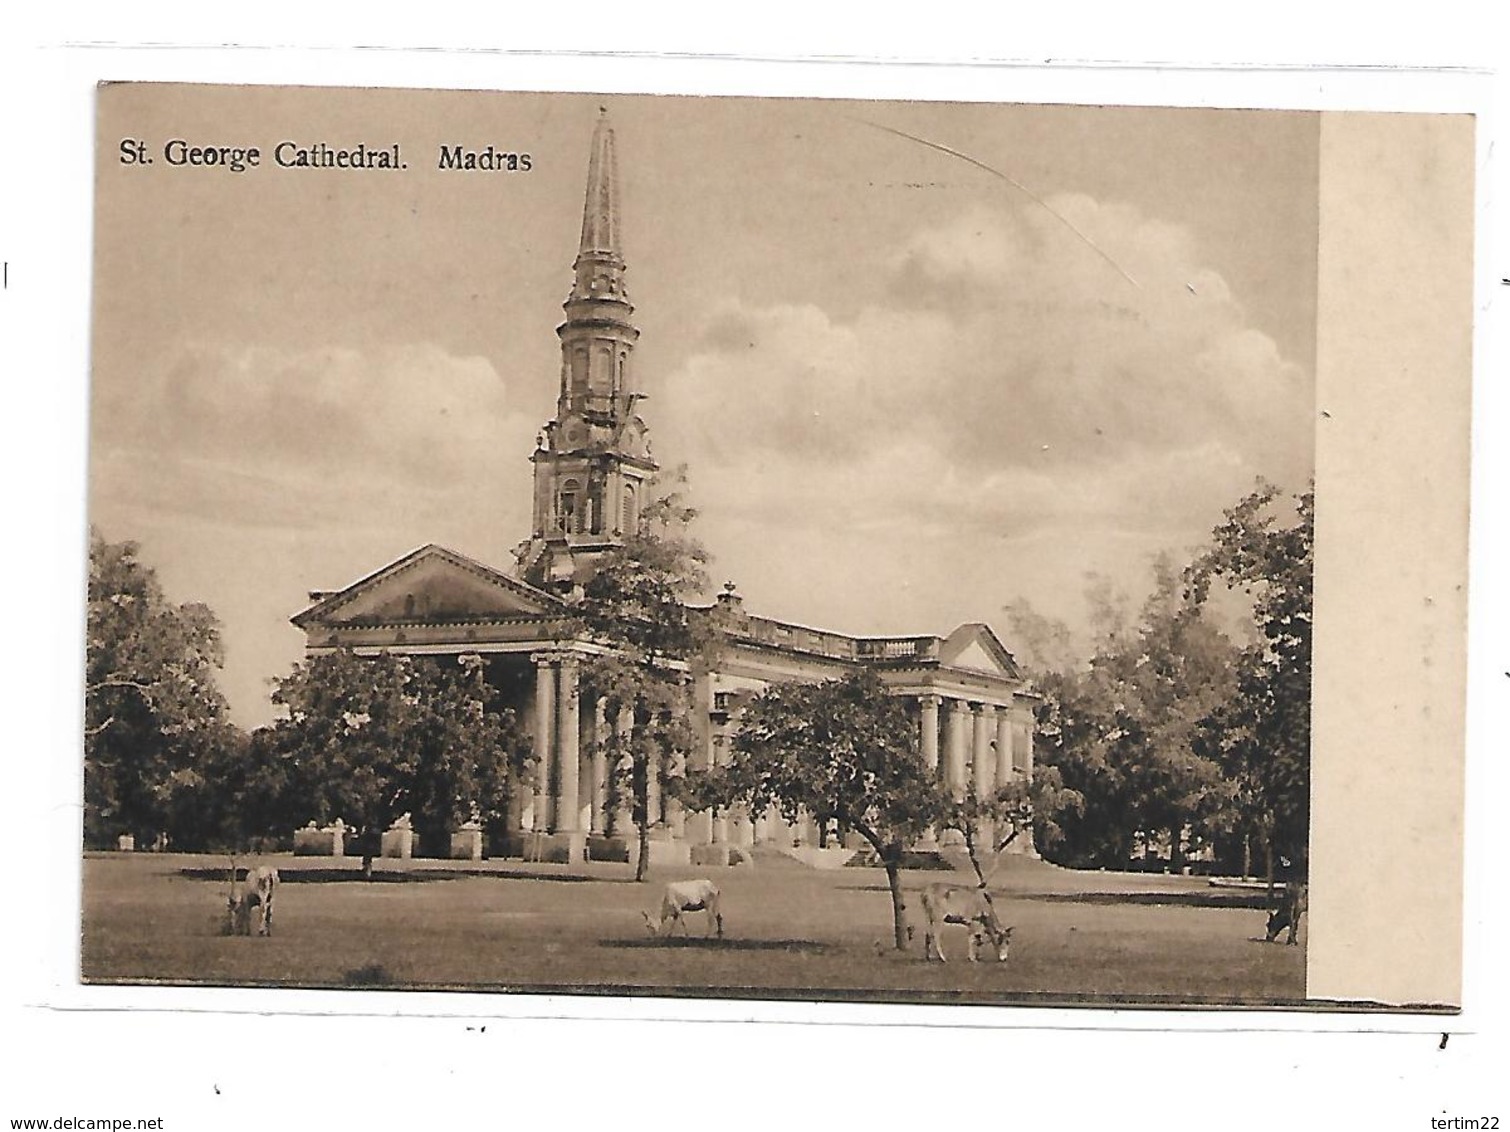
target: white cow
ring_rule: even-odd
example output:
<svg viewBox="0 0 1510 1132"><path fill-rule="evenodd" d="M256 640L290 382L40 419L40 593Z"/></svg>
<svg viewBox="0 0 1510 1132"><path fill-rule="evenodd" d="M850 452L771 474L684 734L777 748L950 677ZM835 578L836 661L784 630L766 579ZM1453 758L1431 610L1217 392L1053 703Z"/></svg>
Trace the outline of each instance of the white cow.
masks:
<svg viewBox="0 0 1510 1132"><path fill-rule="evenodd" d="M668 884L664 890L658 922L648 911L643 912L647 929L653 936L667 932L667 925L681 925L685 934L690 934L683 913L705 911L708 919L708 934L712 935L715 925L719 939L723 936L719 889L708 879L698 879Z"/></svg>
<svg viewBox="0 0 1510 1132"><path fill-rule="evenodd" d="M1008 958L1012 928L1001 925L988 891L984 888L939 883L928 886L922 891L921 900L926 922L925 947L925 960L930 960L935 952L942 963L947 961L941 947L941 928L945 923L964 925L969 931L968 960L975 963L980 940L984 937L996 948L998 961L1005 962Z"/></svg>
<svg viewBox="0 0 1510 1132"><path fill-rule="evenodd" d="M237 871L232 863L233 888L227 906L229 935L251 935L255 918L257 935L270 936L274 898L279 879L278 869L268 866L249 868L243 887L236 879Z"/></svg>

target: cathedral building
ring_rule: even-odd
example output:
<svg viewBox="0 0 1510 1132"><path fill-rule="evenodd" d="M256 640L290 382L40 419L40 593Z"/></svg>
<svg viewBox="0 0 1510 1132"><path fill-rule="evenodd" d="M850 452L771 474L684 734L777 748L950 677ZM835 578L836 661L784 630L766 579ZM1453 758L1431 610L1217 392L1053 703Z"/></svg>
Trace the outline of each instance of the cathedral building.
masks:
<svg viewBox="0 0 1510 1132"><path fill-rule="evenodd" d="M614 133L604 113L593 135L580 244L559 336L562 360L555 416L542 430L533 453L533 524L511 571L496 569L439 546L425 545L339 591L311 593L311 605L291 619L305 634L308 656L341 649L369 655L384 651L422 656L481 655L488 679L521 716L535 748L537 780L511 808L505 830L488 848L493 855L528 852L570 862L634 852L637 840L617 799L604 752L612 730L634 725L629 715L614 719L580 679L583 662L602 647L571 629L570 603L601 559L634 531L656 465L633 374L637 330L625 284ZM958 796L971 789L983 797L1015 778L1032 778L1032 695L1010 654L986 624L968 623L939 636L856 637L754 615L730 585L717 599L720 646L714 667L693 672L693 765L714 766L725 758L744 698L775 682L839 678L861 667L873 668L892 694L904 699L918 725L920 751ZM666 862L727 863L732 852L766 842L786 847L818 840L811 823L733 812L686 813L651 781L652 854Z"/></svg>

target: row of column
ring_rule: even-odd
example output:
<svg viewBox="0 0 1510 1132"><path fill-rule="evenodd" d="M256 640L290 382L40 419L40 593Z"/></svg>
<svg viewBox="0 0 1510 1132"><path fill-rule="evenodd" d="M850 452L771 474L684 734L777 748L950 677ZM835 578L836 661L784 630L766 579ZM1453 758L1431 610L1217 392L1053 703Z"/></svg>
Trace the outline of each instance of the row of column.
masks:
<svg viewBox="0 0 1510 1132"><path fill-rule="evenodd" d="M585 721L581 701L580 660L568 653L532 656L536 668L533 733L536 774L533 792L521 810L521 829L571 834L626 833L630 824L628 799L614 797L612 768L607 763L611 737L629 735L634 725L632 710L626 707L610 722L605 699L596 698ZM918 697L920 746L924 760L958 800L971 789L983 800L1018 774L1031 781L1033 766L1031 715L1025 710L931 694ZM650 766L647 787L650 821L663 821L672 837L689 836L694 842L747 844L759 840L761 819L753 820L740 809L705 811L688 817L674 799L662 801L655 767ZM699 730L696 759L702 769L727 757L728 736L710 719L711 693L705 680L699 680L693 705Z"/></svg>
<svg viewBox="0 0 1510 1132"><path fill-rule="evenodd" d="M1031 718L1024 710L933 695L918 696L921 753L928 767L940 775L955 799L962 799L972 784L976 797L986 799L1013 779L1014 772L1031 781L1033 763ZM1020 751L1020 757L1014 767L1014 753Z"/></svg>
<svg viewBox="0 0 1510 1132"><path fill-rule="evenodd" d="M606 755L611 723L606 716L606 702L598 698L585 721L581 701L579 660L569 654L541 654L531 657L536 669L533 720L534 787L521 812L520 825L526 831L569 833L603 833L609 824L610 776ZM612 724L621 733L632 727L632 718L626 710ZM583 758L584 721L588 730L587 757Z"/></svg>
<svg viewBox="0 0 1510 1132"><path fill-rule="evenodd" d="M564 834L623 835L632 824L628 790L616 788L628 766L609 766L610 740L630 736L634 726L633 708L625 704L610 721L607 700L599 696L583 711L579 659L571 654L534 654L535 681L532 729L535 778L532 791L520 811L520 830ZM686 822L681 805L673 798L662 798L657 768L648 766L647 801L652 823L663 823L673 836L681 837Z"/></svg>

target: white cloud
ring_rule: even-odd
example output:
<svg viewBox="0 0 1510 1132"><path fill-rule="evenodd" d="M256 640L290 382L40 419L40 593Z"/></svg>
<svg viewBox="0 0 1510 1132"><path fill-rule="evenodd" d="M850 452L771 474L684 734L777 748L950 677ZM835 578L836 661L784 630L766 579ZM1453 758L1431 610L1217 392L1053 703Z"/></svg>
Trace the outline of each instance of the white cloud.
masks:
<svg viewBox="0 0 1510 1132"><path fill-rule="evenodd" d="M815 573L837 576L836 608L861 608L841 592L857 576L891 580L913 596L932 588L953 590L967 574L994 592L970 595L978 617L1016 596L1015 582L970 561L980 555L1008 563L1003 541L1073 542L1097 561L1061 561L1049 571L1020 560L1013 572L1038 584L1078 587L1082 566L1142 571L1152 550L1193 546L1260 474L1298 491L1312 475L1312 387L1308 368L1281 356L1273 340L1253 326L1221 276L1203 263L1191 232L1122 206L1075 195L1048 202L1118 267L1043 210L965 213L946 226L917 232L893 260L885 300L841 319L813 306L724 304L709 316L694 353L666 379L652 423L662 448L689 462L714 552L744 570L772 573L774 601L809 606ZM808 566L781 582L780 561ZM916 555L917 564L896 567L897 557Z"/></svg>
<svg viewBox="0 0 1510 1132"><path fill-rule="evenodd" d="M243 525L320 527L345 520L422 518L439 500L494 496L506 477L506 461L519 461L528 450L530 416L515 411L503 382L485 358L455 357L432 345L356 349L343 347L299 352L263 346L217 347L189 344L132 382L101 383L94 402L95 503L106 508L115 501Z"/></svg>
<svg viewBox="0 0 1510 1132"><path fill-rule="evenodd" d="M206 600L221 619L229 649L223 682L243 723L258 723L269 717L265 680L286 671L301 651L301 637L286 621L305 604L308 590L340 586L422 544L435 541L503 566L510 548L527 533L530 519L529 464L536 414L517 413L503 381L483 358L453 356L431 345L293 351L262 347L214 348L195 345L142 370L132 383L100 381L94 395L90 517L111 539L137 539L175 600Z"/></svg>

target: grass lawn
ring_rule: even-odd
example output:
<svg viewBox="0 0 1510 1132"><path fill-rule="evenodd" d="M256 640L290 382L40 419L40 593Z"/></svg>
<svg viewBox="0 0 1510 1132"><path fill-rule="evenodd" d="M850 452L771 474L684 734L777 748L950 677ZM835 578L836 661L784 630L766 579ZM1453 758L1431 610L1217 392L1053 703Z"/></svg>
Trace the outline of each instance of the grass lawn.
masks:
<svg viewBox="0 0 1510 1132"><path fill-rule="evenodd" d="M82 975L86 981L610 992L628 990L659 994L1047 1004L1116 998L1144 1003L1294 1003L1305 995L1305 948L1264 943L1260 894L1212 888L1201 878L1075 872L1020 858L1010 858L992 882L1003 921L1015 927L1010 961L966 963L964 928L945 929L946 964L923 962L921 924L909 952L892 950L890 898L881 869L810 870L779 857L762 857L757 868L655 870L647 884L635 885L625 865L595 864L576 869L516 862L381 862L387 882L362 883L355 860L266 858L282 872L271 938L226 937L219 933L227 884L204 871L225 868L224 858L148 854L88 856L83 865ZM703 914L690 915L691 938L652 939L644 929L641 910L655 907L662 883L695 875L709 875L724 891L725 939L702 938ZM905 885L913 890L949 874L907 873Z"/></svg>

